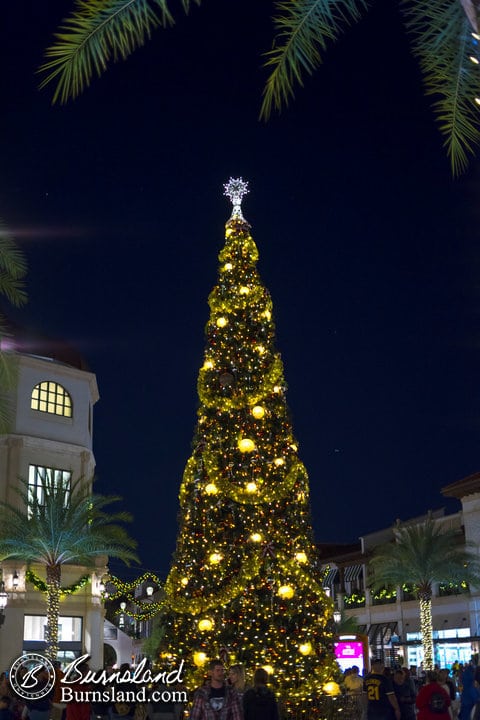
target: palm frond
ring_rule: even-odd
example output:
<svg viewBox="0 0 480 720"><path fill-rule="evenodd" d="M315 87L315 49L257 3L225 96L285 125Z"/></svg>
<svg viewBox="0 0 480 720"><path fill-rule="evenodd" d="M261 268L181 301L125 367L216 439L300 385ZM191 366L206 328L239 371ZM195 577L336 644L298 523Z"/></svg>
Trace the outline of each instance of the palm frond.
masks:
<svg viewBox="0 0 480 720"><path fill-rule="evenodd" d="M46 479L43 484L43 497L41 501L37 495L31 492L27 481L22 480L16 490L19 500L14 504L0 502L2 513L2 524L0 528L0 558L16 558L31 562L35 561L47 565L58 565L72 563L89 565L96 556L107 555L119 558L127 563L139 561L135 551L137 544L121 524L131 520L131 516L124 512L108 514L102 510L108 504L120 500L118 496L91 495L88 485L77 479L70 488Z"/></svg>
<svg viewBox="0 0 480 720"><path fill-rule="evenodd" d="M11 304L17 306L23 305L26 301L26 294L24 288L24 280L27 270L27 266L25 258L22 252L0 219L0 294L4 295Z"/></svg>
<svg viewBox="0 0 480 720"><path fill-rule="evenodd" d="M312 74L322 61L322 54L327 48L328 44L336 40L344 28L359 20L362 12L367 6L367 0L296 0L295 2L283 0L276 4L277 13L274 19L275 37L274 48L265 54L266 60L265 64L271 71L266 83L260 116L266 118L270 117L273 108L279 110L294 97L294 86L303 84L302 78L305 73Z"/></svg>
<svg viewBox="0 0 480 720"><path fill-rule="evenodd" d="M45 52L47 60L38 71L46 75L40 84L40 89L56 80L53 102L65 103L83 92L90 84L94 73L98 76L105 72L110 62L126 58L137 48L143 45L157 27L173 24L173 18L169 10L166 0L77 0L75 10L63 22L55 36L56 40ZM183 0L184 8L189 3Z"/></svg>
<svg viewBox="0 0 480 720"><path fill-rule="evenodd" d="M477 585L480 581L480 559L465 543L459 543L459 538L453 529L446 529L429 517L424 523L395 529L395 541L377 549L370 562L370 568L373 574L371 584L375 591L385 586L394 587L407 583L412 584L417 592L431 592L432 584L438 582L459 583L463 581Z"/></svg>
<svg viewBox="0 0 480 720"><path fill-rule="evenodd" d="M450 161L453 175L458 176L468 167L469 155L473 155L480 142L479 119L480 108L476 100L480 101L480 48L478 40L472 33L472 26L460 1L438 0L432 4L429 0L407 0L404 5L407 30L412 38L414 54L418 56L425 81L427 95L434 96L433 107Z"/></svg>

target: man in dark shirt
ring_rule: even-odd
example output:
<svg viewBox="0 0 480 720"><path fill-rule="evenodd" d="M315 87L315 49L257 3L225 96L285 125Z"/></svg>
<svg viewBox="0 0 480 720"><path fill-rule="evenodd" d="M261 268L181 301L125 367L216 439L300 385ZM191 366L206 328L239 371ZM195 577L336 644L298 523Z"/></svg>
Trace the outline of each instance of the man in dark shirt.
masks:
<svg viewBox="0 0 480 720"><path fill-rule="evenodd" d="M372 662L370 674L364 679L364 689L367 695L367 714L368 720L396 720L400 720L401 716L399 706L394 691L392 681L384 675L384 665L382 660L377 659Z"/></svg>

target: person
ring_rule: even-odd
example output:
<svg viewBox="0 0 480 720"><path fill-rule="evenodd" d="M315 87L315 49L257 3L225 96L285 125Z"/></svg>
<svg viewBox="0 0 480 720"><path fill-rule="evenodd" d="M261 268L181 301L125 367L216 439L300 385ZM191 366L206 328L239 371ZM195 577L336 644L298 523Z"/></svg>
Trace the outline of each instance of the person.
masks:
<svg viewBox="0 0 480 720"><path fill-rule="evenodd" d="M230 685L234 688L237 693L239 697L240 703L242 702L243 695L247 688L246 684L245 671L243 665L239 664L234 664L229 668L228 677L228 681Z"/></svg>
<svg viewBox="0 0 480 720"><path fill-rule="evenodd" d="M182 720L184 707L183 703L175 701L172 696L173 688L159 683L152 688L147 706L147 715L149 720Z"/></svg>
<svg viewBox="0 0 480 720"><path fill-rule="evenodd" d="M449 708L451 703L449 694L438 682L438 677L436 672L430 670L426 672L425 683L420 689L416 699L416 706L418 710L418 720L450 720Z"/></svg>
<svg viewBox="0 0 480 720"><path fill-rule="evenodd" d="M360 677L359 672L359 666L354 665L345 673L344 680L344 685L347 695L352 697L359 717L362 718L365 716L366 706L366 699L363 690L363 678Z"/></svg>
<svg viewBox="0 0 480 720"><path fill-rule="evenodd" d="M55 676L54 689L52 699L51 716L51 720L62 720L63 712L66 708L66 703L61 703L62 693L62 686L61 681L64 675L59 661L54 661L53 665L55 672Z"/></svg>
<svg viewBox="0 0 480 720"><path fill-rule="evenodd" d="M80 701L76 699L67 701L66 705L65 720L90 720L92 712L92 704L88 701ZM73 693L86 692L92 688L87 684L83 683L79 680L69 685ZM85 676L89 669L88 663L84 660L77 668L83 677Z"/></svg>
<svg viewBox="0 0 480 720"><path fill-rule="evenodd" d="M367 716L368 720L394 720L400 720L401 716L400 709L394 691L392 681L384 675L384 662L380 659L373 659L371 666L371 671L364 680L364 689L367 695Z"/></svg>
<svg viewBox="0 0 480 720"><path fill-rule="evenodd" d="M51 698L53 694L53 686L52 690L42 697L31 699L26 702L26 706L28 710L28 715L31 720L49 720L51 704ZM49 671L44 665L36 674L38 682L35 688L38 692L39 691L46 686L49 680Z"/></svg>
<svg viewBox="0 0 480 720"><path fill-rule="evenodd" d="M217 659L211 661L208 667L209 679L206 685L200 687L195 690L193 697L192 707L189 720L242 720L242 712L239 698L234 688L225 683L225 672L223 664L221 660Z"/></svg>
<svg viewBox="0 0 480 720"><path fill-rule="evenodd" d="M399 705L401 716L401 720L415 720L415 698L416 696L411 684L402 669L398 669L394 672L393 681L393 687Z"/></svg>
<svg viewBox="0 0 480 720"><path fill-rule="evenodd" d="M8 695L4 695L0 697L0 720L13 720L13 714L10 708L11 703L11 699Z"/></svg>
<svg viewBox="0 0 480 720"><path fill-rule="evenodd" d="M438 671L438 682L445 690L449 695L451 703L449 709L449 713L452 720L455 718L458 710L458 707L455 706L456 702L456 688L454 684L449 678L449 671L447 668L443 668Z"/></svg>
<svg viewBox="0 0 480 720"><path fill-rule="evenodd" d="M267 687L269 677L267 671L262 668L257 668L254 674L254 687L247 690L243 696L243 708L244 720L279 720L279 716L278 705L273 691Z"/></svg>
<svg viewBox="0 0 480 720"><path fill-rule="evenodd" d="M124 693L132 690L132 685L125 681L120 680L113 685L114 691L117 697L110 705L109 712L111 720L133 720L136 707L136 702L129 702L126 698L120 699ZM128 662L121 664L119 670L119 677L121 678L126 677L132 671Z"/></svg>
<svg viewBox="0 0 480 720"><path fill-rule="evenodd" d="M475 685L475 673L474 668L470 665L466 665L463 670L462 675L462 684L463 688L461 694L460 701L459 720L470 720L474 706L480 701L480 692Z"/></svg>

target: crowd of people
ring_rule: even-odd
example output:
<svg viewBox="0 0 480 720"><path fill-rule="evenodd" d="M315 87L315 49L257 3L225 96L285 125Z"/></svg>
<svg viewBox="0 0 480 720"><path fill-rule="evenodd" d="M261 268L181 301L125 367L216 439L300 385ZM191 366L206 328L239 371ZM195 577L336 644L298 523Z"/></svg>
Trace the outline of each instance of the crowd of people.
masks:
<svg viewBox="0 0 480 720"><path fill-rule="evenodd" d="M102 702L76 701L62 702L61 689L62 671L58 665L55 669L55 681L50 691L41 697L29 700L22 699L13 690L6 672L0 676L0 720L182 720L186 719L185 703L178 701L180 686L164 686L160 684L148 689L148 699L146 703L108 701ZM207 682L194 691L188 715L189 720L279 720L278 704L274 692L268 687L270 675L261 667L254 672L252 685L247 682L243 666L239 664L229 666L228 677L221 659L209 662ZM40 685L47 683L49 677L47 668L42 668L37 674ZM69 686L72 691L85 691L90 687L79 681ZM120 666L120 676L130 672L129 664ZM85 664L77 669L85 675L90 668ZM116 691L123 689L119 681L115 686ZM131 686L127 683L124 690L131 690Z"/></svg>
<svg viewBox="0 0 480 720"><path fill-rule="evenodd" d="M397 666L393 669L385 667L382 659L374 659L371 664L371 671L361 678L357 665L344 672L344 687L346 694L351 696L356 704L360 720L480 720L480 667L471 663L464 665L456 662L451 670L436 666L434 670L417 672L417 667L410 668Z"/></svg>

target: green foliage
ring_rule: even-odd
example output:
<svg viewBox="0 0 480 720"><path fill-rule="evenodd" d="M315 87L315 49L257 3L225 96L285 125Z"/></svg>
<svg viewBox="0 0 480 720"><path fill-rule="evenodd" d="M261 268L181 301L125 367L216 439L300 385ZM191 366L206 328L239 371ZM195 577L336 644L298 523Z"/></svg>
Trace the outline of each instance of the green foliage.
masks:
<svg viewBox="0 0 480 720"><path fill-rule="evenodd" d="M480 141L476 97L480 97L480 68L469 59L479 55L472 32L478 32L476 11L471 0L398 0L405 13L406 28L411 37L413 53L419 58L426 85L426 94L433 97L433 107L450 161L453 175L463 172ZM41 88L55 80L56 84L53 101L64 103L80 94L90 83L94 74L100 76L112 60L125 59L148 39L156 27L172 25L174 21L166 0L76 0L76 9L63 22L54 42L46 51L47 62L39 69L45 75ZM302 86L304 74L312 74L322 61L329 44L334 43L348 26L359 21L368 4L368 0L278 0L274 19L275 35L272 49L265 54L265 65L270 72L266 82L260 116L267 120L273 109L280 110L293 98L296 85ZM184 11L189 12L191 0L180 0Z"/></svg>
<svg viewBox="0 0 480 720"><path fill-rule="evenodd" d="M46 571L47 617L47 654L52 660L57 656L59 604L61 597L61 567L65 564L93 565L94 558L107 555L127 562L138 560L135 552L136 542L129 536L121 523L129 522L130 514L123 512L109 514L103 509L109 504L120 499L116 495L108 497L90 494L90 485L77 480L71 484L57 484L50 480L44 481L42 504L36 494L31 491L27 482L22 480L15 490L18 497L18 503L0 502L2 521L0 528L0 559L16 559L28 563L37 563L43 565Z"/></svg>
<svg viewBox="0 0 480 720"><path fill-rule="evenodd" d="M295 84L303 85L302 77L304 73L312 74L322 61L321 52L326 51L328 45L337 39L343 28L359 20L362 12L367 6L366 0L300 0L293 2L284 0L277 3L277 14L274 20L276 34L273 49L266 53L266 65L271 71L266 84L261 112L261 117L268 118L273 108L280 110L294 95Z"/></svg>
<svg viewBox="0 0 480 720"><path fill-rule="evenodd" d="M370 561L370 569L373 573L372 584L374 590L380 590L384 586L393 588L408 583L415 586L416 596L431 596L433 583L459 583L466 582L478 585L480 581L480 560L477 555L462 543L456 530L445 528L441 524L430 517L421 524L395 527L395 542L379 548Z"/></svg>
<svg viewBox="0 0 480 720"><path fill-rule="evenodd" d="M49 566L71 563L91 566L93 558L105 555L118 558L128 563L138 560L135 551L136 543L121 524L131 520L131 516L125 512L109 514L103 510L106 506L121 499L115 496L90 495L89 487L78 480L73 482L71 488L46 480L43 486L44 493L43 504L39 503L38 497L30 492L28 483L22 480L16 490L19 502L12 504L0 501L2 520L0 528L0 559L16 558L28 563L33 562Z"/></svg>
<svg viewBox="0 0 480 720"><path fill-rule="evenodd" d="M56 84L53 102L67 103L68 99L77 97L90 85L93 75L102 76L110 62L125 59L137 48L143 45L157 27L167 27L174 22L166 0L76 0L76 9L64 21L55 36L56 40L46 51L47 62L40 67L40 72L46 74L39 87L43 87L55 80ZM182 0L183 9L188 12L191 0ZM200 0L194 0L198 5Z"/></svg>
<svg viewBox="0 0 480 720"><path fill-rule="evenodd" d="M480 73L477 64L469 58L478 56L478 41L472 34L472 27L460 3L449 0L437 0L433 3L427 0L420 2L405 2L404 6L407 28L411 36L414 54L418 56L425 79L427 95L434 97L433 106L451 163L452 173L457 176L464 171L468 164L468 154L473 154L475 146L480 142L480 134L478 127L479 106L475 102L475 98L480 96Z"/></svg>

